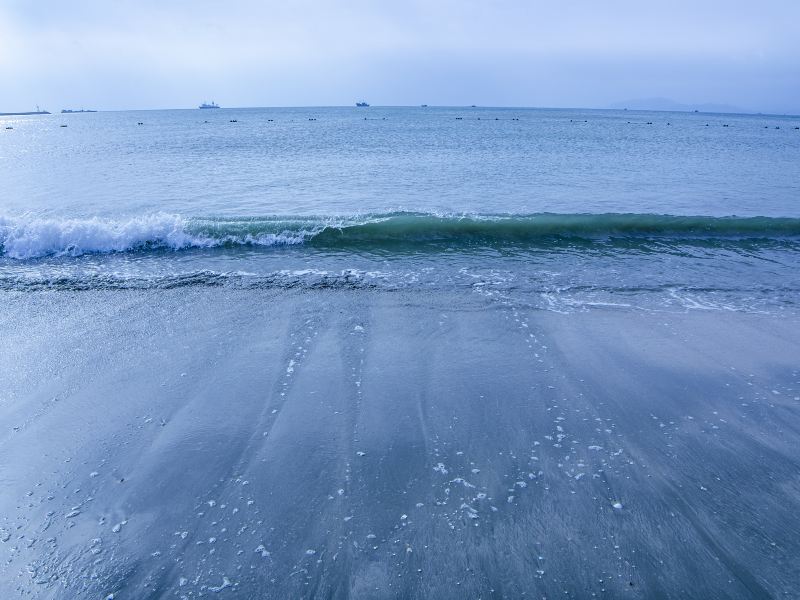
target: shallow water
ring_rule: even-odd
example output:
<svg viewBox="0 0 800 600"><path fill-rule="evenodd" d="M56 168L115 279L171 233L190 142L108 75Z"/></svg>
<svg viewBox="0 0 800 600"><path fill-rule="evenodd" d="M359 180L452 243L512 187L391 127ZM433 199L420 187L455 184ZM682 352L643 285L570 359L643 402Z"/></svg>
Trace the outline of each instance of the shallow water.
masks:
<svg viewBox="0 0 800 600"><path fill-rule="evenodd" d="M374 597L515 598L523 596L752 598L791 597L797 591L800 530L797 480L800 419L799 320L740 313L702 312L659 314L602 309L566 315L524 307L480 295L368 290L237 290L201 289L5 293L0 365L4 374L0 471L5 491L0 502L3 597L213 597Z"/></svg>

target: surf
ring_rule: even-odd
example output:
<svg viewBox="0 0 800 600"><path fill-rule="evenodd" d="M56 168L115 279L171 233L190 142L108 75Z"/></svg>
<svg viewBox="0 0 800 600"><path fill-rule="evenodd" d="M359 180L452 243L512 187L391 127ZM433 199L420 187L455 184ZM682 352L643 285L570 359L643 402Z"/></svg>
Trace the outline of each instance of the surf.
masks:
<svg viewBox="0 0 800 600"><path fill-rule="evenodd" d="M396 212L392 213L347 216L297 216L271 215L260 217L187 217L175 214L158 213L122 218L63 218L30 216L0 217L0 255L11 259L24 260L46 257L165 250L179 251L193 248L305 246L326 249L390 250L435 247L459 250L479 246L517 245L545 248L565 243L574 245L612 242L634 244L648 241L704 244L714 246L745 242L750 243L797 242L800 237L800 218L784 217L690 216L624 213L576 214L543 213L524 215L441 215L429 213Z"/></svg>

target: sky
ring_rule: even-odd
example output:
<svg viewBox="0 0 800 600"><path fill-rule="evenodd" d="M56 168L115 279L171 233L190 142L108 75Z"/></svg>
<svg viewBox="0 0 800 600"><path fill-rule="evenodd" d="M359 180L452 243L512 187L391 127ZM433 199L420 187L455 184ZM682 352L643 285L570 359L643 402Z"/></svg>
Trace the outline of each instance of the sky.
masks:
<svg viewBox="0 0 800 600"><path fill-rule="evenodd" d="M376 105L457 105L575 107L606 107L629 99L663 97L687 104L718 103L763 112L800 114L800 0L723 1L709 0L438 0L346 0L0 0L0 111L86 107L107 110L193 107L212 99L224 106L299 106L350 105L361 99Z"/></svg>

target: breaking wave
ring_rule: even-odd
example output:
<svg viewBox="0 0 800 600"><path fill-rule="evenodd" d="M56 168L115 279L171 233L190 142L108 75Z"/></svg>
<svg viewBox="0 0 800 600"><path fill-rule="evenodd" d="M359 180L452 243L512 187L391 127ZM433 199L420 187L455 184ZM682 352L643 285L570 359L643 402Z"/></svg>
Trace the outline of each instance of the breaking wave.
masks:
<svg viewBox="0 0 800 600"><path fill-rule="evenodd" d="M589 242L612 239L697 241L713 245L729 243L734 240L772 240L800 238L800 218L780 217L720 217L641 214L560 214L546 213L530 215L438 215L422 213L393 213L353 217L275 216L252 218L191 218L170 214L158 213L121 219L86 218L0 217L0 255L20 260L51 256L76 256L93 253L111 253L154 250L248 246L271 247L301 245L326 248L387 248L421 245L445 245L450 248L484 245L522 244L545 247L562 241L584 240Z"/></svg>

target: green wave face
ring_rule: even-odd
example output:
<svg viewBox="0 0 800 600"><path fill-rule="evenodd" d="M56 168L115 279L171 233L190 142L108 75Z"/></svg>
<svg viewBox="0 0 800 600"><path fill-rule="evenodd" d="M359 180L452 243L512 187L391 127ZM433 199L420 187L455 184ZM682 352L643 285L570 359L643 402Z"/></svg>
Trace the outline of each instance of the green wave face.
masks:
<svg viewBox="0 0 800 600"><path fill-rule="evenodd" d="M534 242L555 238L582 238L586 239L616 237L697 238L771 238L800 236L800 218L675 216L638 214L544 214L521 216L491 216L445 217L421 214L396 214L366 222L335 227L327 226L311 238L312 243L322 245L330 243L369 243L417 241L432 242Z"/></svg>
<svg viewBox="0 0 800 600"><path fill-rule="evenodd" d="M631 246L659 243L680 243L713 247L751 245L795 244L800 241L800 218L679 216L642 214L558 214L442 216L420 213L392 213L388 214L340 218L299 217L295 218L273 217L236 220L198 219L190 222L189 229L195 235L207 237L225 245L247 244L269 246L301 244L320 249L401 250L446 248L453 251L462 248L516 246L539 248L601 244Z"/></svg>

